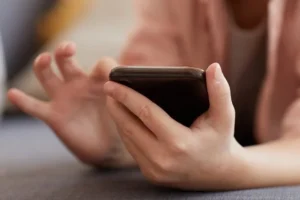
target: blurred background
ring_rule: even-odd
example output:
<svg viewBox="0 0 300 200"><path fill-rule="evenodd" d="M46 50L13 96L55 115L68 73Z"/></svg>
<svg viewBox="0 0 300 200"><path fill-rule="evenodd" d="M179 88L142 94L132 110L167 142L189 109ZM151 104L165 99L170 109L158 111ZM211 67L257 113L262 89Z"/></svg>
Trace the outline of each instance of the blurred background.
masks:
<svg viewBox="0 0 300 200"><path fill-rule="evenodd" d="M89 70L102 56L110 56L117 58L120 50L134 22L133 17L134 14L132 0L28 0L0 0L0 37L1 35L0 49L0 83L6 75L6 84L1 83L2 90L12 87L18 88L38 98L46 99L46 96L35 77L32 71L32 61L37 54L44 51L53 51L58 44L63 41L73 41L77 44L78 50L77 59L84 70ZM14 107L7 101L2 104L6 112L11 113L16 111ZM4 68L7 72L1 72Z"/></svg>

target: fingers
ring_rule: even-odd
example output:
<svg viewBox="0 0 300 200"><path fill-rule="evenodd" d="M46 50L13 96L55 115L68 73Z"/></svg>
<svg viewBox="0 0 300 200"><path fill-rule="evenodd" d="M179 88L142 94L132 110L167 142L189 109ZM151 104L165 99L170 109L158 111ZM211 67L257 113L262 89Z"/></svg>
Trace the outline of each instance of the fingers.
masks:
<svg viewBox="0 0 300 200"><path fill-rule="evenodd" d="M129 88L113 82L107 82L104 86L104 90L106 94L114 99L123 105L143 122L147 127L149 129L155 134L157 138L170 141L174 139L176 136L178 137L182 135L181 132L186 131L187 128L178 123L174 120L165 112L159 107L144 96Z"/></svg>
<svg viewBox="0 0 300 200"><path fill-rule="evenodd" d="M8 96L9 100L21 110L27 114L40 119L44 121L47 121L50 115L49 113L50 111L49 105L46 103L38 100L34 98L27 95L20 91L15 89L11 89L8 93Z"/></svg>
<svg viewBox="0 0 300 200"><path fill-rule="evenodd" d="M55 54L55 59L58 67L65 81L71 81L84 75L84 74L80 69L73 59L72 56L74 56L76 52L76 47L74 43L66 42L64 43L63 43L56 49Z"/></svg>
<svg viewBox="0 0 300 200"><path fill-rule="evenodd" d="M127 149L132 156L137 162L142 169L151 168L151 160L155 160L159 150L159 143L155 137L144 125L144 124L122 105L109 97L108 101L108 108L110 113L112 117L116 123L119 133Z"/></svg>
<svg viewBox="0 0 300 200"><path fill-rule="evenodd" d="M213 64L207 69L206 74L208 91L210 104L209 115L216 128L223 129L222 132L224 132L224 128L226 130L233 128L235 116L234 108L232 103L231 96L230 88L228 83L222 72L221 68L219 64Z"/></svg>
<svg viewBox="0 0 300 200"><path fill-rule="evenodd" d="M34 64L34 70L37 77L43 87L49 96L52 97L57 89L61 86L63 82L57 76L53 71L51 68L51 58L50 54L46 53L44 53L37 57Z"/></svg>
<svg viewBox="0 0 300 200"><path fill-rule="evenodd" d="M114 59L108 58L104 58L100 60L93 69L92 73L91 74L91 78L95 80L96 81L108 81L109 79L109 75L112 69L116 67L117 65L117 64Z"/></svg>
<svg viewBox="0 0 300 200"><path fill-rule="evenodd" d="M158 144L158 142L154 134L149 131L149 129L135 116L121 104L110 98L108 98L107 104L110 114L119 128L121 132L121 137L129 140L137 146L140 150L142 152L147 155L150 155L149 150L155 148Z"/></svg>
<svg viewBox="0 0 300 200"><path fill-rule="evenodd" d="M145 172L145 169L151 168L152 164L150 161L140 150L130 139L126 138L122 138L122 140L126 148L132 157L137 163L141 170L146 176L147 172ZM120 133L122 132L118 127Z"/></svg>

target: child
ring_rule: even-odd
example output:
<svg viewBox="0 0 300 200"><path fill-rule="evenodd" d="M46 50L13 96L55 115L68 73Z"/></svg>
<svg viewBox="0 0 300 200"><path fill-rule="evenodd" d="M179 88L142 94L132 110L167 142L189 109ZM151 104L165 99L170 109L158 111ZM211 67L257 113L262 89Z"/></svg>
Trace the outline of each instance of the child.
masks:
<svg viewBox="0 0 300 200"><path fill-rule="evenodd" d="M136 163L147 178L154 183L182 189L203 190L220 190L252 188L296 184L300 184L300 161L298 157L300 150L300 126L297 120L300 113L300 106L297 91L299 87L299 63L300 41L297 35L300 29L300 3L296 0L190 0L186 1L168 0L138 0L139 20L138 27L130 39L120 59L120 63L128 65L156 65L177 66L184 65L194 67L207 68L207 82L210 104L209 111L197 119L191 127L185 127L173 120L162 110L146 98L132 90L123 86L107 81L109 71L118 64L109 59L101 60L90 75L85 74L79 69L71 58L75 53L75 45L70 43L64 44L55 51L55 58L64 78L57 78L49 68L51 59L48 53L40 55L36 60L35 67L36 74L51 98L49 103L43 102L28 96L17 90L10 90L9 97L12 102L26 112L45 121L79 159L86 163L99 166L131 166ZM223 74L218 64L212 62L221 63Z"/></svg>

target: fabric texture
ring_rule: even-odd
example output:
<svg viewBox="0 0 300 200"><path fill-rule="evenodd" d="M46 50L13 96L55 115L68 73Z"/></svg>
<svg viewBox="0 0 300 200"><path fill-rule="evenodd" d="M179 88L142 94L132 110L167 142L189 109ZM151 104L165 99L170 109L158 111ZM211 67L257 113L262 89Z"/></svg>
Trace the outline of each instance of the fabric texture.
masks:
<svg viewBox="0 0 300 200"><path fill-rule="evenodd" d="M138 170L133 169L127 170L95 170L79 163L67 150L47 127L41 122L32 119L20 117L21 118L14 118L6 119L3 125L0 129L0 144L1 148L0 155L0 200L7 200L15 199L28 200L92 200L96 199L111 200L115 199L122 200L132 200L149 199L165 200L169 199L176 200L230 200L234 199L245 200L295 200L299 199L300 187L285 187L262 189L225 192L213 192L209 193L195 192L183 192L155 187L145 180Z"/></svg>
<svg viewBox="0 0 300 200"><path fill-rule="evenodd" d="M4 110L5 102L6 80L6 71L5 58L2 43L1 31L0 33L0 121L1 119L2 113Z"/></svg>
<svg viewBox="0 0 300 200"><path fill-rule="evenodd" d="M39 45L36 39L37 38L36 31L36 25L37 19L57 0L42 0L44 1L36 0L0 0L0 28L2 36L3 42L3 46L5 53L5 58L7 65L8 80L12 78L25 67L27 63L31 58L34 53L38 48Z"/></svg>
<svg viewBox="0 0 300 200"><path fill-rule="evenodd" d="M235 137L240 144L245 146L257 144L258 142L254 135L255 131L255 117L257 113L256 106L258 102L259 98L260 89L263 84L263 80L265 76L266 72L266 56L267 40L265 37L254 55L255 59L248 63L249 65L242 74L240 74L238 82L239 84L236 85L236 91L232 92L232 97L233 103L235 107L236 112Z"/></svg>
<svg viewBox="0 0 300 200"><path fill-rule="evenodd" d="M236 112L235 135L236 139L241 145L246 146L253 145L257 143L253 135L254 129L255 112L255 107L259 93L265 73L266 63L266 45L261 45L266 43L266 27L265 18L263 18L259 24L251 29L243 29L237 25L230 5L227 5L229 12L229 21L230 25L229 34L229 38L230 42L229 47L230 51L229 60L230 72L228 76L228 80L230 85L233 102Z"/></svg>
<svg viewBox="0 0 300 200"><path fill-rule="evenodd" d="M257 26L250 29L244 29L240 27L236 23L231 7L228 4L229 12L229 38L230 42L229 47L230 51L229 60L230 72L228 76L228 80L230 84L232 93L238 93L236 88L240 83L240 78L247 70L247 68L251 68L253 65L260 65L262 69L266 67L264 62L262 66L261 63L254 61L256 60L257 52L260 50L262 42L263 44L264 42L266 31L267 26L265 22L267 20L263 18L261 22ZM252 77L248 77L248 82L252 81Z"/></svg>
<svg viewBox="0 0 300 200"><path fill-rule="evenodd" d="M224 0L191 0L187 1L175 0L136 0L138 21L136 27L123 51L121 58L122 64L143 65L163 65L178 66L182 65L202 68L206 69L211 63L216 62L220 63L227 78L230 70L228 50L229 44L229 28L228 10ZM299 64L300 56L300 40L298 34L300 30L300 1L296 0L269 0L267 22L268 27L267 58L267 68L256 107L255 134L257 140L261 143L277 139L284 134L298 134L299 124L294 119L300 117L300 103L297 93L299 86L300 68ZM283 123L289 125L288 129L288 133L283 131Z"/></svg>

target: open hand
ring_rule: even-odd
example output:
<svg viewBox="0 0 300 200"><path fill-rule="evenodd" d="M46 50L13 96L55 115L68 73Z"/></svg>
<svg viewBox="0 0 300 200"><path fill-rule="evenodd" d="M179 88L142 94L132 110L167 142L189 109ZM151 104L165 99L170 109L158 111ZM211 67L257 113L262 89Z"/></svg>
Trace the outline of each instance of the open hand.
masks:
<svg viewBox="0 0 300 200"><path fill-rule="evenodd" d="M111 59L102 59L95 67L92 73L88 75L82 71L72 58L75 54L76 49L74 43L64 43L55 50L55 60L63 78L58 77L51 69L51 55L47 53L42 54L35 60L34 69L37 77L51 100L50 102L44 102L29 96L18 90L14 89L10 90L8 94L10 101L26 113L38 118L46 122L73 153L81 160L86 163L94 165L101 165L110 164L103 162L112 161L116 155L111 154L118 154L118 156L124 156L123 149L114 125L105 107L106 96L103 92L103 85L108 79L108 75L112 68L118 64Z"/></svg>

